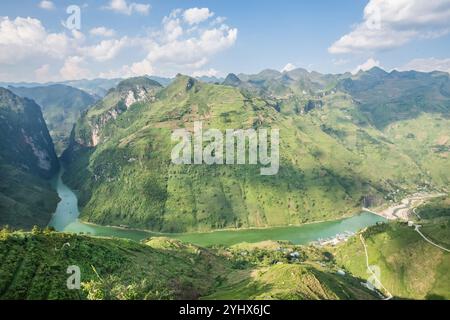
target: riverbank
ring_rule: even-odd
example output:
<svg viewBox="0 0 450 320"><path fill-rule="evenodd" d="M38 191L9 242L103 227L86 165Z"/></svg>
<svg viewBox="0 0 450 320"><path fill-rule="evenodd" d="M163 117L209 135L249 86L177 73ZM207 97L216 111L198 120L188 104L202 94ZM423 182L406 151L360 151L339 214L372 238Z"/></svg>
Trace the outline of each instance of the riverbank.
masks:
<svg viewBox="0 0 450 320"><path fill-rule="evenodd" d="M439 194L415 194L409 197L404 199L398 204L396 204L387 208L378 208L373 209L363 208L363 211L378 215L388 220L397 220L408 221L413 213L414 209L418 207L424 203L428 200L439 197L446 196L446 194L441 193Z"/></svg>
<svg viewBox="0 0 450 320"><path fill-rule="evenodd" d="M224 245L228 246L244 242L254 243L268 240L277 241L289 241L295 244L307 244L317 240L331 238L347 232L356 232L364 228L386 220L380 216L369 213L362 213L344 218L310 222L298 225L257 228L231 229L175 234L155 232L147 230L113 226L104 226L82 222L79 218L78 200L75 193L62 182L62 171L55 182L55 187L61 200L49 225L58 231L104 237L112 237L129 239L139 241L152 237L165 237L172 238L202 246Z"/></svg>

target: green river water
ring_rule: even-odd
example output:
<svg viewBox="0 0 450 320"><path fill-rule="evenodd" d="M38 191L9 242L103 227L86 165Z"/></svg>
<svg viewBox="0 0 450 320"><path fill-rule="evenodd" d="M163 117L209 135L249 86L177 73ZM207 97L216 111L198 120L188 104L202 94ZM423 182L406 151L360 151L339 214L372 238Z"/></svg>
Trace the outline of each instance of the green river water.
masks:
<svg viewBox="0 0 450 320"><path fill-rule="evenodd" d="M288 240L295 244L306 244L316 240L328 238L344 232L355 232L364 228L385 220L384 218L370 213L362 213L352 217L339 220L307 224L299 226L279 227L260 229L252 229L217 231L205 233L163 234L137 230L101 226L83 223L78 219L79 213L77 197L73 191L62 182L62 171L53 183L61 199L49 225L60 231L76 233L83 233L98 236L124 238L139 241L146 238L154 236L164 236L181 240L202 246L219 245L231 245L243 242L258 242L268 240Z"/></svg>

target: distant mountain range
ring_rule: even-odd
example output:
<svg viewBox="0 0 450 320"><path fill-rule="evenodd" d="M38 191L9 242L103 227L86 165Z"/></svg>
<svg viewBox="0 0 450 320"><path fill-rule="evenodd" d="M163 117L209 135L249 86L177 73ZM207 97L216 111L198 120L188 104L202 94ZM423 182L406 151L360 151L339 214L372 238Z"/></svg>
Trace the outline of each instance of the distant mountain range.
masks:
<svg viewBox="0 0 450 320"><path fill-rule="evenodd" d="M99 79L86 80L72 80L60 82L36 83L38 82L0 82L0 86L5 88L10 87L30 88L39 87L46 87L56 85L63 85L73 87L82 90L98 99L104 97L109 90L117 86L125 78L109 79L105 79L97 78ZM149 79L159 82L162 86L167 86L175 79L173 78L154 76L148 76ZM203 76L197 78L198 80L209 83L220 83L224 80L223 78Z"/></svg>

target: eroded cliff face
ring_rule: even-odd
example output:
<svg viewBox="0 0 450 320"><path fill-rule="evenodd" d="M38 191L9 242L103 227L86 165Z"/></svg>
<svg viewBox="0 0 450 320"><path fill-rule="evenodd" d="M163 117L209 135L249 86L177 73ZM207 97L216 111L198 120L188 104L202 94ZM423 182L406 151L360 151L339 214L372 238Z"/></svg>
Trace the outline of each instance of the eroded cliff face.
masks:
<svg viewBox="0 0 450 320"><path fill-rule="evenodd" d="M18 97L8 90L0 88L0 120L1 140L0 161L4 164L9 164L22 169L32 174L45 178L49 178L55 174L58 170L59 166L53 143L44 120L39 106L34 101Z"/></svg>
<svg viewBox="0 0 450 320"><path fill-rule="evenodd" d="M49 179L59 171L59 163L55 152L53 143L42 115L40 107L32 100L20 98L7 89L0 88L0 227L8 225L14 228L30 229L35 225L45 227L49 222L58 202L58 197L51 185Z"/></svg>
<svg viewBox="0 0 450 320"><path fill-rule="evenodd" d="M156 98L156 94L162 87L159 83L145 78L142 77L138 78L133 78L123 81L115 88L111 90L102 101L100 101L85 113L77 124L75 128L74 142L82 146L89 147L95 147L103 141L102 132L103 128L112 120L116 119L124 112L131 108L138 103L153 102Z"/></svg>

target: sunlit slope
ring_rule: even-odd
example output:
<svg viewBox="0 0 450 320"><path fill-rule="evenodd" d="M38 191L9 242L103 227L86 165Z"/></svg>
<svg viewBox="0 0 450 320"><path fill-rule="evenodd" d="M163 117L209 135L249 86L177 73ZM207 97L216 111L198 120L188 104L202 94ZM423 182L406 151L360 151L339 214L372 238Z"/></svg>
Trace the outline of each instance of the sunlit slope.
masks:
<svg viewBox="0 0 450 320"><path fill-rule="evenodd" d="M235 87L203 83L185 76L178 76L172 84L165 88L158 88L127 107L123 107L126 99L118 88L86 113L78 123L73 133L72 147L65 154L68 170L64 178L67 183L79 192L83 220L108 225L122 225L166 232L201 231L222 228L259 227L295 224L340 217L359 211L364 198L376 203L388 200L397 200L424 185L429 190L443 188L444 181L433 178L411 155L402 151L388 135L376 128L360 110L357 102L348 94L337 92L329 93L321 98L321 105L313 108L303 115L279 112L276 102L241 90ZM280 128L280 171L275 176L260 176L260 166L238 165L214 166L200 165L176 166L171 163L171 151L175 144L169 140L173 129L186 128L192 132L194 121L202 121L204 129Z"/></svg>
<svg viewBox="0 0 450 320"><path fill-rule="evenodd" d="M287 244L278 244L262 249L245 248L248 254L242 260L241 248L223 249L218 250L206 249L164 238L153 238L141 244L131 241L107 238L92 238L87 236L71 235L34 229L33 233L25 233L0 231L0 256L3 262L0 267L0 299L185 299L196 299L200 298L215 299L229 298L252 299L357 299L378 298L375 294L368 291L361 286L358 280L350 276L337 275L335 266L323 253L306 248L291 246ZM80 289L71 290L67 288L68 266L79 266L81 273ZM301 251L301 258L293 260L289 255L296 250ZM277 249L283 247L283 252Z"/></svg>
<svg viewBox="0 0 450 320"><path fill-rule="evenodd" d="M34 225L45 226L50 219L52 213L55 209L58 200L57 195L52 189L48 180L57 172L59 166L52 141L39 106L31 100L20 98L8 90L0 88L0 227L7 225L17 228L29 229Z"/></svg>
<svg viewBox="0 0 450 320"><path fill-rule="evenodd" d="M450 285L450 255L444 251L431 245L422 238L414 229L403 224L391 224L369 228L363 235L368 248L369 264L378 266L380 271L380 279L383 284L396 298L419 299L449 299ZM337 264L342 266L351 272L355 276L367 279L370 275L366 269L364 249L359 237L354 237L347 243L336 249L336 258ZM448 222L435 222L424 227L422 231L432 238L436 229L442 229L441 235L446 232L446 239L440 239L448 243L449 227Z"/></svg>

